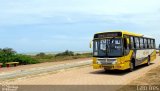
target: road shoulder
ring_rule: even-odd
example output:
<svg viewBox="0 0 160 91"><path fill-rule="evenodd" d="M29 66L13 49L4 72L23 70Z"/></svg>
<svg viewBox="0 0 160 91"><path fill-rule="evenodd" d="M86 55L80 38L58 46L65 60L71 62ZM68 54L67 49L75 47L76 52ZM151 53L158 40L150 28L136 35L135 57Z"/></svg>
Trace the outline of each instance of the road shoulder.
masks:
<svg viewBox="0 0 160 91"><path fill-rule="evenodd" d="M124 86L118 90L116 91L134 91L141 90L150 91L148 90L155 91L160 91L160 78L159 80L160 76L160 66L157 67L152 69L146 73L146 74L135 80L134 80L127 85Z"/></svg>

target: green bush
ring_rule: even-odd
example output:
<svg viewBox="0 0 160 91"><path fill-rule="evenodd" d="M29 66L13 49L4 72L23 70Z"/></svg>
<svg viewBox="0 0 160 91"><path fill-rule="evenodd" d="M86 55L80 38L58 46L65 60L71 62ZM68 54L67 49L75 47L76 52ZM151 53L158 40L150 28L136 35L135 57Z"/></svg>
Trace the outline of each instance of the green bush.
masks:
<svg viewBox="0 0 160 91"><path fill-rule="evenodd" d="M42 52L36 55L37 56L41 57L46 56L46 54Z"/></svg>
<svg viewBox="0 0 160 91"><path fill-rule="evenodd" d="M10 48L3 48L5 49L0 49L0 63L13 62L19 62L21 64L33 64L38 63L38 61L31 57L26 55L18 54L12 49Z"/></svg>
<svg viewBox="0 0 160 91"><path fill-rule="evenodd" d="M67 50L65 52L59 53L55 55L56 57L59 56L74 56L74 52Z"/></svg>
<svg viewBox="0 0 160 91"><path fill-rule="evenodd" d="M17 54L15 57L14 61L19 62L21 62L19 63L25 65L28 64L34 64L38 63L38 60L35 59L29 56L20 54Z"/></svg>
<svg viewBox="0 0 160 91"><path fill-rule="evenodd" d="M21 64L33 64L43 62L49 62L58 61L69 60L81 58L85 58L92 57L92 53L77 53L75 54L74 52L67 50L65 52L59 53L55 55L51 54L46 54L42 52L34 56L25 55L19 54L11 48L3 48L5 49L0 49L0 63L4 63L5 64L7 62L19 62Z"/></svg>
<svg viewBox="0 0 160 91"><path fill-rule="evenodd" d="M34 58L39 59L50 59L54 57L55 56L50 54L46 54L42 52L40 53L35 56L34 57Z"/></svg>
<svg viewBox="0 0 160 91"><path fill-rule="evenodd" d="M3 48L5 49L0 49L0 62L2 63L11 62L9 61L14 60L14 57L16 53L13 49L9 48Z"/></svg>

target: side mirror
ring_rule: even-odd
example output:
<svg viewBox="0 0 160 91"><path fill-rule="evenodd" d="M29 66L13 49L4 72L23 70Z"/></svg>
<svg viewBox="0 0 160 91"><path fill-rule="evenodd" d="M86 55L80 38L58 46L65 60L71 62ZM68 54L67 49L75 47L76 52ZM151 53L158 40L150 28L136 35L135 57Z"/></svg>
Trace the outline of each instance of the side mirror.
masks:
<svg viewBox="0 0 160 91"><path fill-rule="evenodd" d="M130 44L129 39L130 38L126 38L127 42L127 44Z"/></svg>
<svg viewBox="0 0 160 91"><path fill-rule="evenodd" d="M91 40L90 45L89 47L92 48L92 42Z"/></svg>

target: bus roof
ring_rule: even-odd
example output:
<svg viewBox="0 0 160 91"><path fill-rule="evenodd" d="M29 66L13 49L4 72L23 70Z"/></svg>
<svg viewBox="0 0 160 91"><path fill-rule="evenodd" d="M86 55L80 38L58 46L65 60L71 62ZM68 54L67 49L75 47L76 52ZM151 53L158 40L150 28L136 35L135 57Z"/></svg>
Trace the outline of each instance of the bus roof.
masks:
<svg viewBox="0 0 160 91"><path fill-rule="evenodd" d="M124 34L134 36L143 37L143 35L141 34L137 34L132 32L124 31L108 31L111 32L122 32L122 34ZM98 32L100 33L95 33L97 34L106 33L108 32Z"/></svg>
<svg viewBox="0 0 160 91"><path fill-rule="evenodd" d="M142 37L154 39L154 37L147 35L145 35Z"/></svg>

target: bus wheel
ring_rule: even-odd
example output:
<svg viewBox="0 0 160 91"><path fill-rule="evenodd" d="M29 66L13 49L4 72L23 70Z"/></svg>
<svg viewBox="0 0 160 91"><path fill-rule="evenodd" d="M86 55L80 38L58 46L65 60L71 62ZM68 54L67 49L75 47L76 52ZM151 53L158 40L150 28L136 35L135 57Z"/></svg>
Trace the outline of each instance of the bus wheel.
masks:
<svg viewBox="0 0 160 91"><path fill-rule="evenodd" d="M104 67L104 71L106 72L109 71L105 68Z"/></svg>
<svg viewBox="0 0 160 91"><path fill-rule="evenodd" d="M129 70L130 72L134 71L135 67L135 63L132 61L130 64L130 69Z"/></svg>
<svg viewBox="0 0 160 91"><path fill-rule="evenodd" d="M151 65L150 64L150 56L148 56L147 66Z"/></svg>

